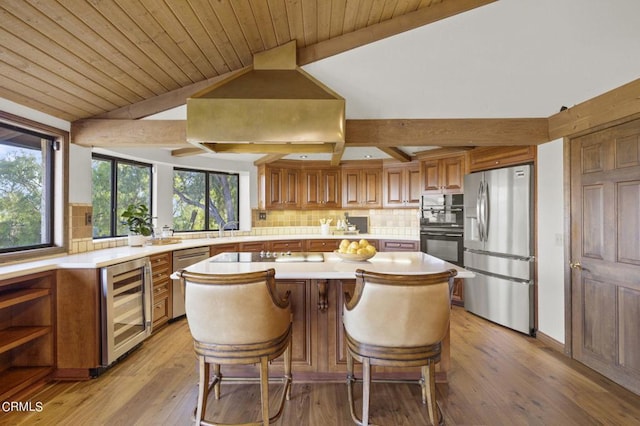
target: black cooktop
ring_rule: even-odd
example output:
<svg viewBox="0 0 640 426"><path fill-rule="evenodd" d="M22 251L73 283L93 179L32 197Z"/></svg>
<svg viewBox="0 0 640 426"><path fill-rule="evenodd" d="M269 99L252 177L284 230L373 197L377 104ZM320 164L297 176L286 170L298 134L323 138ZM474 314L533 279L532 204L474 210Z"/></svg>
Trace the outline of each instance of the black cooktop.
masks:
<svg viewBox="0 0 640 426"><path fill-rule="evenodd" d="M324 262L324 257L322 253L314 252L276 252L262 251L260 252L227 252L221 253L211 258L210 262Z"/></svg>

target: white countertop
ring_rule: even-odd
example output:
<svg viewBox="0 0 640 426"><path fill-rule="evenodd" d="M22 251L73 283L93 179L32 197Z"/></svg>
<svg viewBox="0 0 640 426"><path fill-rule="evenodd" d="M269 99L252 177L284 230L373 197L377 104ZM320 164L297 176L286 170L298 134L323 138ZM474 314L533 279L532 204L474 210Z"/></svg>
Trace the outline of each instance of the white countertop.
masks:
<svg viewBox="0 0 640 426"><path fill-rule="evenodd" d="M266 235L189 239L184 239L180 243L161 245L151 245L140 247L124 246L69 255L64 255L38 260L13 263L0 266L0 280L8 279L21 276L58 269L94 269L165 252L183 249L229 243L278 240L323 239L384 239L417 241L420 237L370 234L343 235L298 234L290 235ZM178 234L175 238L181 238Z"/></svg>
<svg viewBox="0 0 640 426"><path fill-rule="evenodd" d="M457 278L471 278L475 274L460 267L421 252L379 252L372 258L363 262L348 262L342 260L332 252L324 252L324 262L218 262L208 259L197 263L187 268L189 272L216 274L233 274L260 271L272 268L276 269L276 278L281 279L352 279L357 268L375 272L394 274L415 274L440 272L449 269L456 269L458 273ZM215 257L225 256L223 252ZM171 278L179 278L174 273Z"/></svg>

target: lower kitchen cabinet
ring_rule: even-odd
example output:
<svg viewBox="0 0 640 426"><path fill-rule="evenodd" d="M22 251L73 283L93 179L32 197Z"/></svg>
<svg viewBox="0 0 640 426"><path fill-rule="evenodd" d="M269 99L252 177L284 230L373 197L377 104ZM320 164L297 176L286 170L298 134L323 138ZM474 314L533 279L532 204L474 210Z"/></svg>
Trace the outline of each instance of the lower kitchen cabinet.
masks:
<svg viewBox="0 0 640 426"><path fill-rule="evenodd" d="M170 276L172 269L172 259L171 252L158 254L150 257L152 279L153 287L152 291L153 295L152 308L152 312L153 330L166 324L172 316L172 283Z"/></svg>
<svg viewBox="0 0 640 426"><path fill-rule="evenodd" d="M48 378L53 373L55 365L54 354L54 343L55 329L54 314L55 272L46 272L0 282L0 401L7 401L12 396L24 391Z"/></svg>
<svg viewBox="0 0 640 426"><path fill-rule="evenodd" d="M341 240L337 239L309 239L306 243L306 251L313 252L330 252L335 250L339 248L339 245Z"/></svg>
<svg viewBox="0 0 640 426"><path fill-rule="evenodd" d="M452 304L459 306L464 306L464 283L463 279L454 279L454 286L452 296Z"/></svg>

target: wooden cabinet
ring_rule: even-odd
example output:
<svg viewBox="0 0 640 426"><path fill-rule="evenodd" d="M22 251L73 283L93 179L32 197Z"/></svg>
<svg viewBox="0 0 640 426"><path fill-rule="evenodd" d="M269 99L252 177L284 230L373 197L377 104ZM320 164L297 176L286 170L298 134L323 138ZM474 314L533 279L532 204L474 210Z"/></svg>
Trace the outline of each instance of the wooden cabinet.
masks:
<svg viewBox="0 0 640 426"><path fill-rule="evenodd" d="M382 170L381 167L363 167L345 166L342 170L342 208L378 208L382 207L382 202L381 198L382 194L381 187Z"/></svg>
<svg viewBox="0 0 640 426"><path fill-rule="evenodd" d="M269 241L253 241L249 242L243 242L239 243L238 251L243 252L257 252L270 250Z"/></svg>
<svg viewBox="0 0 640 426"><path fill-rule="evenodd" d="M469 156L470 166L470 172L478 171L532 162L536 160L537 149L536 146L505 146L501 147L482 147L476 148L470 152Z"/></svg>
<svg viewBox="0 0 640 426"><path fill-rule="evenodd" d="M297 240L281 240L271 241L269 247L272 252L285 252L290 251L295 252L299 252L304 250L304 240L295 239Z"/></svg>
<svg viewBox="0 0 640 426"><path fill-rule="evenodd" d="M399 164L391 166L385 166L383 170L383 206L392 208L413 207L419 206L422 189L420 179L420 165L417 161L412 163Z"/></svg>
<svg viewBox="0 0 640 426"><path fill-rule="evenodd" d="M172 269L172 259L171 252L164 253L150 256L153 289L152 314L153 330L167 323L172 316L172 283L170 276Z"/></svg>
<svg viewBox="0 0 640 426"><path fill-rule="evenodd" d="M340 180L341 174L339 168L321 169L306 169L302 170L302 197L301 204L302 208L312 208L316 209L329 208L341 208L341 189Z"/></svg>
<svg viewBox="0 0 640 426"><path fill-rule="evenodd" d="M39 383L52 374L55 365L54 354L54 310L53 306L55 286L55 272L46 272L0 282L0 401L7 401L12 396L24 391L28 388Z"/></svg>
<svg viewBox="0 0 640 426"><path fill-rule="evenodd" d="M210 247L210 255L211 257L224 252L235 252L239 251L239 244L237 243L224 243L226 244L222 244L212 245Z"/></svg>
<svg viewBox="0 0 640 426"><path fill-rule="evenodd" d="M463 279L454 279L454 284L452 296L452 304L459 306L464 306L464 283Z"/></svg>
<svg viewBox="0 0 640 426"><path fill-rule="evenodd" d="M300 207L300 197L299 193L300 179L300 172L299 168L289 167L274 167L263 165L258 170L259 179L259 203L261 208L268 209L296 209Z"/></svg>
<svg viewBox="0 0 640 426"><path fill-rule="evenodd" d="M380 240L380 251L384 252L397 251L419 251L419 241L395 240Z"/></svg>
<svg viewBox="0 0 640 426"><path fill-rule="evenodd" d="M458 155L444 158L430 159L425 159L421 161L422 189L424 193L462 193L463 189L464 176L466 173L466 155Z"/></svg>
<svg viewBox="0 0 640 426"><path fill-rule="evenodd" d="M306 251L313 252L330 252L336 250L339 246L341 240L337 239L311 239L306 241Z"/></svg>

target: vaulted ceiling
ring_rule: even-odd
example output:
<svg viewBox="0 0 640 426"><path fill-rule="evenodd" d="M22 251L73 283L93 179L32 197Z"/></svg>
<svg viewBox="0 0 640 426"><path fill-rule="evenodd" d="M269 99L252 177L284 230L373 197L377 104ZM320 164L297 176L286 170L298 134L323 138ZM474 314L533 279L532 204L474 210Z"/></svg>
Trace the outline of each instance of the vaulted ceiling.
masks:
<svg viewBox="0 0 640 426"><path fill-rule="evenodd" d="M3 0L0 4L0 97L72 123L72 142L87 146L144 148L149 146L169 148L176 155L192 155L199 151L186 143L184 120L167 119L153 121L140 119L184 104L189 96L251 66L255 54L296 41L298 66L314 64L338 54L492 3L497 0L87 0ZM538 144L550 140L547 118L472 119L401 119L351 120L347 117L345 151L375 147L385 156L407 161L418 150L434 146L474 146L511 143ZM568 127L570 111L563 124Z"/></svg>
<svg viewBox="0 0 640 426"><path fill-rule="evenodd" d="M139 118L149 112L133 113L131 106L175 93L175 98L184 98L216 78L251 65L254 54L297 40L298 61L301 65L489 3L495 0L380 0L376 1L318 0L66 0L3 0L0 4L0 96L15 102L71 122L88 117L104 116L113 118L118 110L127 109L129 118ZM166 105L158 101L155 113L164 109Z"/></svg>

